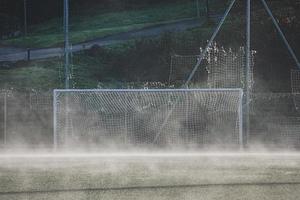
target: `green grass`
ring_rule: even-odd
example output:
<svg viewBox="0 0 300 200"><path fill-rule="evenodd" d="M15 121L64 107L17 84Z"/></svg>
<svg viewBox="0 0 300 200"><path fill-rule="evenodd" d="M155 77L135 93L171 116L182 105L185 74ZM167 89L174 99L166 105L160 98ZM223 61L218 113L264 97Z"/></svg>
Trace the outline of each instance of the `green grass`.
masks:
<svg viewBox="0 0 300 200"><path fill-rule="evenodd" d="M213 30L214 24L206 23L200 28L195 28L179 33L169 33L153 39L137 40L129 41L125 43L117 44L94 50L90 50L74 54L71 59L72 65L72 79L73 87L78 88L141 88L145 82L153 80L165 83L163 80L168 80L171 52L183 55L193 55L199 53L199 45L204 46L211 35ZM12 64L7 68L0 69L0 86L4 88L34 89L49 90L56 88L63 88L64 76L63 58L53 58L49 59ZM224 37L233 31L232 24L228 22L224 26L221 33L218 37ZM227 43L233 43L237 41L237 36L233 36L228 39ZM203 87L203 85L198 85L194 87Z"/></svg>
<svg viewBox="0 0 300 200"><path fill-rule="evenodd" d="M19 89L32 88L47 90L58 87L60 86L61 82L60 80L59 69L62 63L57 60L44 60L46 61L41 61L26 63L22 62L15 64L12 68L0 69L0 84L2 88L15 88Z"/></svg>
<svg viewBox="0 0 300 200"><path fill-rule="evenodd" d="M75 88L142 88L145 80L136 80L130 79L124 80L125 73L130 73L131 77L140 77L141 79L149 77L153 80L159 81L159 77L163 75L168 76L168 69L170 66L170 53L175 49L187 49L188 53L192 49L191 55L198 53L200 44L206 44L206 40L211 34L213 25L206 23L203 27L191 29L180 33L171 33L155 38L146 40L142 42L138 40L129 41L125 43L112 45L96 50L90 50L74 54L71 59L72 65L72 83ZM0 69L0 87L5 88L31 89L44 90L49 90L57 88L63 88L64 84L64 58L51 58L42 60L35 60L28 62L19 62ZM129 68L127 72L122 69L125 67ZM162 72L163 67L167 70ZM159 69L160 73L155 72ZM151 70L147 69L152 66ZM181 54L181 52L176 53Z"/></svg>
<svg viewBox="0 0 300 200"><path fill-rule="evenodd" d="M13 88L21 90L28 90L32 89L46 91L58 88L64 88L64 60L59 58L48 59L26 62L19 62L0 69L0 88ZM72 76L71 80L72 84L75 88L118 88L127 87L121 82L113 78L115 77L105 77L105 82L100 82L99 78L102 78L106 68L111 67L106 65L101 58L90 56L84 52L79 54L75 54L72 58L71 70ZM109 48L116 48L121 46L117 45ZM112 50L116 55L116 50ZM136 86L141 84L135 83Z"/></svg>
<svg viewBox="0 0 300 200"><path fill-rule="evenodd" d="M95 13L95 10L88 15L78 16L70 16L70 37L73 44L96 38L127 31L138 29L171 21L187 18L191 18L196 17L197 13L194 1L186 1L184 2L177 2L170 4L163 4L145 8L141 8L137 10L129 10L116 12L101 10ZM26 37L15 38L1 41L1 44L9 45L32 48L37 47L45 47L62 46L63 42L62 19L53 19L42 24L30 27L30 34ZM204 8L202 7L202 12L204 12Z"/></svg>
<svg viewBox="0 0 300 200"><path fill-rule="evenodd" d="M190 48L189 44L192 44L194 49L198 50L199 41L194 38L199 38L205 42L212 29L208 27L203 27L186 31L181 33L177 33L164 35L155 39L147 40L141 42L133 40L125 43L108 46L102 49L88 51L74 54L71 59L72 63L72 83L75 88L143 88L144 80L131 80L130 78L125 81L124 77L126 78L124 73L130 74L132 78L136 77L145 78L149 77L153 80L159 81L159 77L164 76L168 76L168 72L170 57L169 53L170 49L165 49L165 40L171 39L175 44L182 43L186 44L186 40L190 41L187 48ZM64 62L63 58L53 58L26 62L19 62L0 69L0 87L5 88L31 89L44 90L49 90L57 88L63 88L64 76ZM155 68L160 71L164 68L167 68L166 71L156 74ZM147 69L152 66L156 66L151 70ZM123 70L125 66L129 71Z"/></svg>

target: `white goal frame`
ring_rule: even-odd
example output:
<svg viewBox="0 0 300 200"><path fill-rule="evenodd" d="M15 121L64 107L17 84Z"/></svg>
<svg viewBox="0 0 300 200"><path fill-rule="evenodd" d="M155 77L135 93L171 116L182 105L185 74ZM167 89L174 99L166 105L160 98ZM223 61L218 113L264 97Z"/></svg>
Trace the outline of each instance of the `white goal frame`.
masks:
<svg viewBox="0 0 300 200"><path fill-rule="evenodd" d="M237 112L238 114L238 127L239 125L238 134L238 140L240 149L244 149L244 143L243 122L244 124L243 117L243 102L244 94L243 89L239 88L207 88L203 89L54 89L53 92L53 143L54 149L58 149L58 142L57 121L57 97L58 93L69 92L188 92L186 91L193 92L223 92L221 91L228 92L238 92L240 96L240 99Z"/></svg>

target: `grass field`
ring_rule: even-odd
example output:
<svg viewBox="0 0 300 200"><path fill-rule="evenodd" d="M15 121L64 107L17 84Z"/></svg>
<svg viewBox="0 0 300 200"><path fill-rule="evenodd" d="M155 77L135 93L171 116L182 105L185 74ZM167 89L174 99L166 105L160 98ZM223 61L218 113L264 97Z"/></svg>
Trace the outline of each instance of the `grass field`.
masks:
<svg viewBox="0 0 300 200"><path fill-rule="evenodd" d="M282 200L298 199L300 192L300 154L208 154L172 155L163 154L157 155L102 155L92 154L70 155L33 155L20 156L2 155L0 159L0 200L47 199L55 200L66 199L78 200L85 199L143 199L162 199L166 200L183 199L195 200L202 199L222 199L226 200L239 199L259 200L258 199Z"/></svg>
<svg viewBox="0 0 300 200"><path fill-rule="evenodd" d="M99 83L102 83L106 86L103 88L127 88L124 82L138 82L135 77L139 77L141 81L145 80L160 80L160 76L168 76L170 64L166 63L171 60L167 44L165 44L165 40L170 40L172 45L184 43L189 48L194 45L198 51L199 38L205 41L212 31L211 26L208 25L204 27L185 31L181 33L174 33L169 35L163 35L155 39L128 41L125 43L113 45L94 50L73 54L71 59L72 79L75 88L97 88ZM7 88L27 88L41 90L46 90L63 87L64 73L64 58L50 58L52 59L35 60L28 62L24 62L10 63L0 69L0 86ZM165 72L160 71L163 68L168 70ZM151 68L156 68L156 70L147 70ZM157 70L160 70L158 74ZM186 42L188 40L191 42Z"/></svg>
<svg viewBox="0 0 300 200"><path fill-rule="evenodd" d="M73 44L109 35L147 27L186 18L193 18L197 17L197 10L195 1L188 0L184 2L164 3L134 9L118 10L113 10L97 9L97 5L91 7L93 8L86 9L81 13L71 13L70 20L70 39ZM56 18L43 23L29 27L29 36L14 38L0 41L0 44L10 45L30 48L43 47L63 46L64 39L62 26L63 26L61 18ZM200 10L202 16L205 11L205 7L201 4Z"/></svg>

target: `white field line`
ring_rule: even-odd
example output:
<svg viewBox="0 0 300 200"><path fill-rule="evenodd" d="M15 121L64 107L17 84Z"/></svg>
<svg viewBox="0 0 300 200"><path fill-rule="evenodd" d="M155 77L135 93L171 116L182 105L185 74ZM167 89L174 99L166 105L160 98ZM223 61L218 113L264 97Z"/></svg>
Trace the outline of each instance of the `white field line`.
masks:
<svg viewBox="0 0 300 200"><path fill-rule="evenodd" d="M274 153L264 152L230 152L226 153L222 152L210 152L204 153L194 152L180 153L182 152L175 153L177 152L171 153L161 153L157 152L151 153L90 153L86 152L80 153L68 153L62 152L64 153L4 153L0 154L0 159L26 158L30 159L31 158L128 158L132 157L145 158L149 157L158 158L169 158L176 157L180 158L197 157L218 157L222 158L223 157L283 157L281 158L288 157L300 157L300 152L278 152Z"/></svg>

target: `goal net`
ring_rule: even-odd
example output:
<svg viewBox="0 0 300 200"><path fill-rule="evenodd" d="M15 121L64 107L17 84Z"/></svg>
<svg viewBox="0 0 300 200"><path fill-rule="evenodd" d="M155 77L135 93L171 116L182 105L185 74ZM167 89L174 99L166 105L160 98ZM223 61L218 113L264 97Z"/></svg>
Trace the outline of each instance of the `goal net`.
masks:
<svg viewBox="0 0 300 200"><path fill-rule="evenodd" d="M238 50L226 49L222 47L217 47L216 44L209 49L205 57L205 63L204 61L199 69L203 71L198 71L193 78L193 82L197 84L202 81L203 83L203 74L207 73L207 86L210 88L245 88L245 79L246 81L245 72L245 59L246 57L244 48L239 48ZM171 62L169 80L169 85L181 85L183 84L198 61L200 56L198 55L173 55L171 58ZM255 52L252 50L251 55L250 72L248 81L249 81L248 85L251 90L254 82L253 74L254 56Z"/></svg>
<svg viewBox="0 0 300 200"><path fill-rule="evenodd" d="M166 148L170 149L203 148L214 146L233 147L240 147L242 144L242 97L243 93L241 89L175 89L123 90L54 90L54 143L55 147L73 147L86 146L106 149L121 150L135 148Z"/></svg>
<svg viewBox="0 0 300 200"><path fill-rule="evenodd" d="M292 70L291 73L291 83L292 91L294 99L295 106L298 111L300 111L300 70Z"/></svg>

